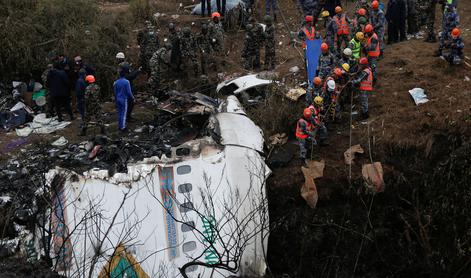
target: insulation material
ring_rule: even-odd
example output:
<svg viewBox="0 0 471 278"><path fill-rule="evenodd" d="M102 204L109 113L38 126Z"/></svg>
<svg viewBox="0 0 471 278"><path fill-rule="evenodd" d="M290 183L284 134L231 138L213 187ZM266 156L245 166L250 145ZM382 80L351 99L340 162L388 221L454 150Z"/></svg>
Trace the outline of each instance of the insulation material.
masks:
<svg viewBox="0 0 471 278"><path fill-rule="evenodd" d="M363 165L362 170L362 174L365 180L368 184L376 193L383 192L385 187L385 184L383 178L383 170L382 166L380 162L376 162L372 164L367 164Z"/></svg>
<svg viewBox="0 0 471 278"><path fill-rule="evenodd" d="M319 161L308 161L307 163L310 175L311 175L313 179L319 178L323 177L323 174L325 166L325 161L323 160Z"/></svg>
<svg viewBox="0 0 471 278"><path fill-rule="evenodd" d="M314 208L316 207L318 199L318 195L317 188L315 184L314 179L312 176L309 168L301 167L301 169L305 178L305 182L301 189L301 195L306 201L309 206L309 207Z"/></svg>
<svg viewBox="0 0 471 278"><path fill-rule="evenodd" d="M345 162L347 165L351 165L352 164L354 159L355 159L355 154L358 153L363 154L364 152L364 151L359 144L357 145L351 146L348 150L344 152L344 156Z"/></svg>
<svg viewBox="0 0 471 278"><path fill-rule="evenodd" d="M295 101L296 101L302 96L306 94L306 90L301 88L292 88L294 89L290 89L285 95L288 99Z"/></svg>

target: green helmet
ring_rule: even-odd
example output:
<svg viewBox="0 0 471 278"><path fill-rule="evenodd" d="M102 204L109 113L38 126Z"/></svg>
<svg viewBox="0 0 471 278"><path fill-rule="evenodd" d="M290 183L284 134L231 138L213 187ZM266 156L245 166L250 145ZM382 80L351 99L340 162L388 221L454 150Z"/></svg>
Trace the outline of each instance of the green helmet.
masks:
<svg viewBox="0 0 471 278"><path fill-rule="evenodd" d="M188 36L189 35L191 34L191 30L190 27L184 27L182 31L184 35Z"/></svg>
<svg viewBox="0 0 471 278"><path fill-rule="evenodd" d="M366 17L361 17L358 19L358 23L361 24L366 24L367 22L367 21Z"/></svg>
<svg viewBox="0 0 471 278"><path fill-rule="evenodd" d="M267 24L271 24L273 21L272 17L270 15L266 15L264 18L264 22Z"/></svg>

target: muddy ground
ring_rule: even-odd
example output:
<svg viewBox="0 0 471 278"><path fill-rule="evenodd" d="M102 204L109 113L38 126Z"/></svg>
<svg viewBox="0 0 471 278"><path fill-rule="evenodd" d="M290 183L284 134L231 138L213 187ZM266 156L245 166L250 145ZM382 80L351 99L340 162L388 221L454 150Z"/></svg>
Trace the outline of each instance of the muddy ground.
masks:
<svg viewBox="0 0 471 278"><path fill-rule="evenodd" d="M267 184L272 228L268 252L269 274L278 277L284 274L290 277L437 277L471 277L471 222L468 218L471 208L469 191L471 162L470 132L471 122L471 82L464 79L471 76L471 69L463 66L452 67L432 54L439 45L414 39L386 47L384 59L380 61L378 68L379 82L375 93L370 99L370 119L365 122L354 121L350 127L348 111L343 114L343 120L332 127L329 136L330 146L315 149L313 159L326 161L324 177L316 180L319 192L319 201L316 209L309 208L299 194L304 178L300 170L300 161L295 159L281 167L272 167L273 173ZM294 1L279 1L287 26L280 19L277 24L278 39L282 44L277 53L280 64L276 69L281 79L288 84L303 80L304 72L292 77L288 72L289 68L296 65L302 67L302 60L297 50L289 45L289 31L297 31L301 18ZM78 120L69 127L50 136L31 136L24 142L18 142L16 135L2 133L0 137L0 151L6 159L32 146L37 141L51 142L63 135L71 142L79 142L86 139L77 136ZM292 137L295 122L303 104L294 104L285 100L279 103L280 107L265 107L272 114L281 109L286 117L278 123L267 124L267 120L254 118L264 129L266 137L278 132L287 132ZM243 29L229 32L228 49L223 70L226 75L247 73L242 68L241 51L243 44ZM372 161L381 161L385 172L386 191L378 194L367 193L361 175L361 166ZM152 118L153 110L143 93L136 111L137 122L129 124L131 130ZM166 2L156 2L163 13L181 15L177 20L180 27L203 20L176 11L174 6ZM464 41L471 40L471 6L461 3L459 10ZM343 161L343 154L350 146L360 143L366 152L357 158L350 171ZM427 104L416 107L407 91L415 87L424 88L430 100ZM117 139L114 109L112 102L106 104L107 120L111 136ZM158 22L161 38L165 37L167 24L171 19L167 17ZM120 10L128 8L126 4L105 3L104 8ZM297 157L297 148L291 140L283 149ZM197 80L189 79L184 84L185 89L197 85ZM210 74L210 83L217 83L216 71ZM471 57L471 50L467 44L464 55ZM131 53L137 54L136 46L131 46ZM437 10L437 23L441 14Z"/></svg>

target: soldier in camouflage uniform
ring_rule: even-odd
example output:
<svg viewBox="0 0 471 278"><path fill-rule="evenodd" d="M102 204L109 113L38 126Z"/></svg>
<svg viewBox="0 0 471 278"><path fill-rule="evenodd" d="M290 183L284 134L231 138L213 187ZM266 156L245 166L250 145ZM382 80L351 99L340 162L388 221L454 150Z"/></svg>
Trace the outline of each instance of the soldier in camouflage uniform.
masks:
<svg viewBox="0 0 471 278"><path fill-rule="evenodd" d="M187 73L190 67L193 69L194 74L195 78L198 74L198 63L196 55L197 47L196 41L191 32L190 27L185 27L182 32L183 34L181 40L181 48L182 60L182 64L186 73Z"/></svg>
<svg viewBox="0 0 471 278"><path fill-rule="evenodd" d="M319 70L318 75L321 79L324 79L331 75L333 68L336 64L336 60L334 55L330 52L328 46L324 47L324 42L321 46L322 53L319 58L318 69Z"/></svg>
<svg viewBox="0 0 471 278"><path fill-rule="evenodd" d="M264 33L265 43L265 68L268 70L272 70L275 68L276 58L276 48L275 31L275 27L273 24L273 20L271 16L265 16L264 21L266 25L266 28Z"/></svg>
<svg viewBox="0 0 471 278"><path fill-rule="evenodd" d="M172 47L171 52L171 66L174 71L178 71L180 70L181 60L181 35L179 31L176 27L174 23L170 23L168 27L169 31L169 35L168 33L170 43Z"/></svg>
<svg viewBox="0 0 471 278"><path fill-rule="evenodd" d="M427 15L426 25L428 32L427 36L425 41L433 43L436 42L435 29L434 31L435 15L437 0L427 0L425 4L425 12L428 16Z"/></svg>
<svg viewBox="0 0 471 278"><path fill-rule="evenodd" d="M159 41L153 25L149 22L147 22L147 30L143 35L143 37L139 40L141 40L140 51L140 63L144 72L150 72L149 61L153 54L153 53L159 49Z"/></svg>
<svg viewBox="0 0 471 278"><path fill-rule="evenodd" d="M381 9L377 8L373 8L370 12L370 23L373 25L375 33L377 34L380 44L381 57L383 54L385 46L384 39L384 38L386 26L386 19L384 13Z"/></svg>
<svg viewBox="0 0 471 278"><path fill-rule="evenodd" d="M439 49L438 50L437 55L440 56L442 55L442 51L446 44L452 39L451 36L451 31L459 25L459 17L456 10L457 9L450 5L447 5L445 11L444 9L443 22L442 31L440 37Z"/></svg>
<svg viewBox="0 0 471 278"><path fill-rule="evenodd" d="M105 129L104 124L102 120L102 112L100 98L100 86L95 83L95 79L93 75L88 75L85 79L88 84L85 90L84 96L85 104L85 111L84 115L85 115L80 135L85 137L88 126L93 119L96 123L96 125L100 126L100 132L105 134Z"/></svg>
<svg viewBox="0 0 471 278"><path fill-rule="evenodd" d="M328 11L324 11L321 15L326 21L325 34L325 41L329 46L329 48L331 52L335 51L335 39L337 32L338 28L336 23L334 19L333 18L329 16L329 12Z"/></svg>
<svg viewBox="0 0 471 278"><path fill-rule="evenodd" d="M197 39L197 43L200 51L201 63L201 70L202 74L207 74L207 68L211 58L211 53L213 52L210 34L209 35L208 29L208 25L206 24L202 24L201 28L201 32L198 36Z"/></svg>
<svg viewBox="0 0 471 278"><path fill-rule="evenodd" d="M220 21L220 17L219 13L213 13L212 17L212 21L209 23L208 30L211 38L212 44L212 49L221 56L224 52L224 30L222 25Z"/></svg>
<svg viewBox="0 0 471 278"><path fill-rule="evenodd" d="M242 54L242 56L245 60L244 67L246 70L250 70L254 69L255 65L255 58L256 54L255 43L255 34L253 29L254 29L253 25L249 23L249 24L246 25L246 31L244 44L244 48Z"/></svg>
<svg viewBox="0 0 471 278"><path fill-rule="evenodd" d="M148 86L151 93L155 94L160 88L161 84L168 84L168 79L170 72L170 66L171 52L172 46L170 42L166 42L162 48L155 52L149 62L151 70L151 75L148 81Z"/></svg>
<svg viewBox="0 0 471 278"><path fill-rule="evenodd" d="M261 48L264 42L264 33L262 25L257 22L253 16L250 20L250 21L253 27L252 31L253 33L253 40L255 52L254 65L254 69L260 69L261 64L260 63L260 56Z"/></svg>

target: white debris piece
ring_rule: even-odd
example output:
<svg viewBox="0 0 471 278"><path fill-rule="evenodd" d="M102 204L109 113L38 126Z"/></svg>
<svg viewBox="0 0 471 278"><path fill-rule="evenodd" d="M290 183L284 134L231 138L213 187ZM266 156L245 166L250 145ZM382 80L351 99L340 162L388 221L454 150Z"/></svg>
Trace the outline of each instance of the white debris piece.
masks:
<svg viewBox="0 0 471 278"><path fill-rule="evenodd" d="M293 73L298 73L300 70L301 69L297 66L293 66L295 67L291 67L289 70L289 72L295 74Z"/></svg>
<svg viewBox="0 0 471 278"><path fill-rule="evenodd" d="M68 144L68 140L65 137L61 136L61 137L52 143L50 144L53 146L58 147L62 147Z"/></svg>
<svg viewBox="0 0 471 278"><path fill-rule="evenodd" d="M412 97L416 105L427 103L429 100L426 95L424 89L420 88L415 88L411 90L409 90L409 93Z"/></svg>

